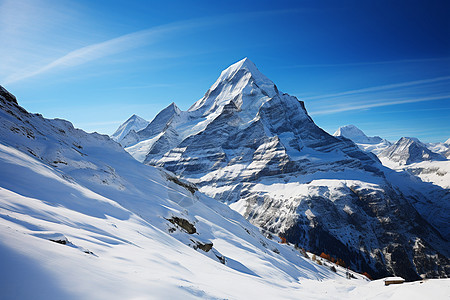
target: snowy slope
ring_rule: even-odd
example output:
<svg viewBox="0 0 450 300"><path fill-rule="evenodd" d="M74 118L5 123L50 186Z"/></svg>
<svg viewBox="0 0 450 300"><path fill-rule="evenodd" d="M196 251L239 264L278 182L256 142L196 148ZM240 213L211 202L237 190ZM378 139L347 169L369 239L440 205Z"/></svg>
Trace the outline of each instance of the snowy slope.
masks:
<svg viewBox="0 0 450 300"><path fill-rule="evenodd" d="M364 134L360 129L353 125L347 125L339 128L332 136L342 136L351 140L356 144L357 144L360 149L371 152L377 155L391 145L390 142L377 136L373 137L369 137Z"/></svg>
<svg viewBox="0 0 450 300"><path fill-rule="evenodd" d="M450 222L447 202L438 207L442 214L434 215L436 204L429 198L440 199L447 194L442 188L423 183L383 167L374 154L362 151L347 138L331 136L316 125L308 114L303 103L296 98L279 91L275 84L262 74L250 60L243 59L224 70L206 94L187 111L176 111L164 126L156 122L161 131L154 130L154 135L125 149L141 162L165 168L197 184L202 192L229 205L256 225L283 236L292 242L319 253L324 251L350 262L353 268L367 271L377 277L393 274L412 280L420 276L429 277L448 276L448 240L443 236L450 236L450 228L441 225Z"/></svg>
<svg viewBox="0 0 450 300"><path fill-rule="evenodd" d="M351 280L345 279L345 269L335 266L337 273L330 271L331 263L320 265L306 258L291 246L279 244L275 238L269 240L237 213L226 206L196 191L194 186L179 180L171 174L137 162L116 143L106 136L85 133L63 120L48 120L39 115L32 115L22 109L11 95L2 90L0 96L0 249L2 259L0 299L186 299L209 298L245 299L266 298L296 299L300 298L319 299L329 298L322 289L339 297L348 298L359 289L366 289L367 281L360 275L352 273L356 278ZM448 289L447 282L436 281L429 285ZM375 295L391 295L392 291L380 287ZM357 292L353 298L360 298Z"/></svg>
<svg viewBox="0 0 450 300"><path fill-rule="evenodd" d="M145 128L149 123L149 122L142 118L136 115L133 115L121 125L119 127L114 134L111 135L111 138L116 141L120 143L125 137L128 133L132 131L135 132L140 131L140 130Z"/></svg>
<svg viewBox="0 0 450 300"><path fill-rule="evenodd" d="M437 153L442 155L448 159L450 159L450 139L449 139L443 143L426 143L427 148L433 152Z"/></svg>

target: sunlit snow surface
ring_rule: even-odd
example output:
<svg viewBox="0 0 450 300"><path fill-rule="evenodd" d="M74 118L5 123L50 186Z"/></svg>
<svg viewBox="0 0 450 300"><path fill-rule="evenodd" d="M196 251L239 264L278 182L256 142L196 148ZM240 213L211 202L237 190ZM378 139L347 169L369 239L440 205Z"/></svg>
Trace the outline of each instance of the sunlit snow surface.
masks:
<svg viewBox="0 0 450 300"><path fill-rule="evenodd" d="M337 274L304 258L294 248L263 238L257 229L227 207L198 193L194 196L180 186L164 180L157 169L133 164L129 158L129 172L138 171L145 179L126 182L124 191L106 191L112 187L102 187L92 183L90 188L100 190L100 195L73 182L67 182L60 173L11 147L1 145L0 168L9 172L2 172L0 195L0 252L3 260L1 274L2 298L9 299L152 299L206 298L249 299L292 299L303 297L310 299L328 299L330 295L340 298L381 297L395 296L399 299L410 293L409 284L401 287L384 287L381 282L368 283L355 274L359 279L345 280L345 271L339 266ZM194 222L199 234L191 236L181 231L171 234L167 231L170 225L165 219L173 215L182 216ZM439 296L449 292L449 281L427 281L412 295L417 299L431 290ZM212 255L187 246L190 239L213 242L215 253L225 256L228 262L224 266ZM49 241L63 238L69 242L65 245ZM101 191L109 197L104 199Z"/></svg>
<svg viewBox="0 0 450 300"><path fill-rule="evenodd" d="M437 298L450 292L449 281L434 280L395 287L384 287L378 282L368 283L362 276L354 274L358 279L346 280L344 270L338 266L336 273L305 258L291 246L279 244L276 238L269 240L237 213L221 203L166 179L170 175L155 168L140 164L109 138L96 134L87 134L63 120L49 120L27 113L13 103L0 99L0 252L1 259L0 282L0 299L272 299L387 298L393 296L401 300L414 289L413 298L423 298L432 294ZM167 220L175 216L184 219L195 225L197 233L190 234ZM193 247L198 243L214 243L209 253Z"/></svg>

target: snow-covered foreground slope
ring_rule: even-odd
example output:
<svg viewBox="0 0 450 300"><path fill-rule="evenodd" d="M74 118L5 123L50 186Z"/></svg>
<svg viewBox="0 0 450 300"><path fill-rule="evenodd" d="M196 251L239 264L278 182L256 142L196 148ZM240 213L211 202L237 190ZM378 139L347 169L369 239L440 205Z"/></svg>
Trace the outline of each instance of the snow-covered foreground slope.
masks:
<svg viewBox="0 0 450 300"><path fill-rule="evenodd" d="M182 187L164 180L159 171L151 168L143 168L145 179L135 183L146 187L134 190L130 182L124 182L124 192L112 192L107 198L78 184L75 179L68 182L61 174L39 161L11 147L0 145L0 165L2 170L0 195L1 203L0 225L2 265L2 297L19 299L34 298L38 295L45 299L59 299L66 295L82 299L102 299L106 298L127 299L136 297L153 298L215 297L220 298L250 298L268 296L285 298L301 289L301 281L305 279L318 280L341 280L334 273L301 257L298 253L262 237L257 230L228 208L200 194L193 195ZM183 217L195 224L197 234L189 234L167 221L173 216ZM208 253L185 246L196 242L213 243L213 247ZM223 257L227 262L223 265L216 256ZM90 170L80 170L87 177ZM66 241L65 245L51 241ZM274 249L279 249L280 254L275 254ZM42 286L45 293L39 294ZM170 228L177 229L170 234ZM303 290L307 294L313 291ZM28 273L30 267L34 272ZM127 181L132 178L123 177Z"/></svg>
<svg viewBox="0 0 450 300"><path fill-rule="evenodd" d="M243 59L224 70L216 81L200 100L194 103L188 111L181 111L173 104L161 111L145 129L139 132L136 143L125 148L139 161L164 168L197 184L202 192L228 204L256 225L283 236L289 241L317 253L325 252L343 259L360 272L365 271L378 278L393 274L412 280L422 277L447 277L450 273L448 258L450 229L441 225L450 223L448 211L450 203L444 202L436 206L436 202L446 195L446 191L439 187L421 183L383 167L375 155L361 150L347 138L331 136L316 125L307 112L304 103L285 93L280 92L274 83L264 76L250 60ZM366 142L375 139L363 136Z"/></svg>
<svg viewBox="0 0 450 300"><path fill-rule="evenodd" d="M2 265L0 272L0 299L194 299L200 298L219 299L329 299L331 294L335 298L360 299L362 294L369 298L396 296L400 299L408 290L408 286L394 289L368 283L361 275L351 273L357 278L346 280L344 269L335 265L337 272L331 272L330 266L320 265L306 258L291 246L279 244L276 240L269 240L237 213L220 203L197 192L193 186L182 182L166 172L138 163L117 144L107 137L75 129L66 121L45 119L38 115L31 115L18 106L13 97L2 90L0 97L0 252ZM426 295L432 287L436 294L449 292L448 281L429 281L416 295Z"/></svg>

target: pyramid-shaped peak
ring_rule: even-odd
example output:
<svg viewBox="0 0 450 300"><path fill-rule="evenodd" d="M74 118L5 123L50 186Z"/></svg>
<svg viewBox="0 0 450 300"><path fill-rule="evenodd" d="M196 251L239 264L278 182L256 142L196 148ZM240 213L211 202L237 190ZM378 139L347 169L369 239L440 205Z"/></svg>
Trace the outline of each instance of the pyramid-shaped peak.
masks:
<svg viewBox="0 0 450 300"><path fill-rule="evenodd" d="M172 103L162 110L161 112L164 112L168 114L180 114L181 111L175 103L176 102L172 102Z"/></svg>
<svg viewBox="0 0 450 300"><path fill-rule="evenodd" d="M132 124L147 123L148 125L148 121L141 117L135 114L134 114L126 120L122 125L128 124Z"/></svg>
<svg viewBox="0 0 450 300"><path fill-rule="evenodd" d="M168 107L170 107L174 109L179 110L178 106L174 103L176 102L172 102Z"/></svg>
<svg viewBox="0 0 450 300"><path fill-rule="evenodd" d="M402 163L403 164L408 164L416 162L426 161L431 160L446 160L443 156L428 149L424 143L420 142L417 138L411 137L402 137L393 145L389 147L379 154L382 157L386 157L393 161Z"/></svg>
<svg viewBox="0 0 450 300"><path fill-rule="evenodd" d="M402 137L402 139L401 137L397 143L410 143L410 144L414 143L423 144L418 138L412 137Z"/></svg>
<svg viewBox="0 0 450 300"><path fill-rule="evenodd" d="M143 119L143 118L135 114L134 114L127 120L135 120L138 119L136 120L142 119Z"/></svg>
<svg viewBox="0 0 450 300"><path fill-rule="evenodd" d="M259 71L256 66L249 58L245 57L245 58L239 61L227 68L228 69L235 70L246 69L250 71L251 72L259 72Z"/></svg>
<svg viewBox="0 0 450 300"><path fill-rule="evenodd" d="M203 98L199 100L190 107L188 111L195 111L207 114L221 108L230 103L231 100L239 98L237 104L239 108L250 106L255 107L267 100L266 98L271 98L280 93L274 83L259 71L255 64L246 57L230 66L221 72L220 76L207 92ZM259 97L255 96L259 94Z"/></svg>
<svg viewBox="0 0 450 300"><path fill-rule="evenodd" d="M247 58L247 57L233 64L227 68L223 71L217 81L218 82L231 79L238 74L244 75L250 73L253 78L257 83L264 84L273 85L273 82L260 72L256 66L251 60Z"/></svg>
<svg viewBox="0 0 450 300"><path fill-rule="evenodd" d="M139 116L135 114L134 114L129 118L122 124L119 127L111 136L111 138L118 142L119 142L132 130L136 131L136 132L146 127L149 123L148 121Z"/></svg>

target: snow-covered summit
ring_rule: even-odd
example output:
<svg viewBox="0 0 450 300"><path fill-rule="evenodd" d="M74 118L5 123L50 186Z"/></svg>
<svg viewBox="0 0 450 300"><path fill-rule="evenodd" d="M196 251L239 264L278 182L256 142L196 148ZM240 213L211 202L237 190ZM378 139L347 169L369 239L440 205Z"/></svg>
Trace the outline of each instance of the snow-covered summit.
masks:
<svg viewBox="0 0 450 300"><path fill-rule="evenodd" d="M343 136L357 143L364 143L373 144L380 143L383 139L377 136L373 137L368 137L364 132L354 125L347 125L345 126L339 127L337 131L332 135L335 136Z"/></svg>
<svg viewBox="0 0 450 300"><path fill-rule="evenodd" d="M278 119L278 126L293 126L288 124L290 120L311 122L304 107L303 103L296 98L279 92L274 83L261 73L251 61L246 58L236 63L224 70L216 81L201 99L196 102L188 111L181 111L171 105L159 113L155 118L145 129L135 133L131 132L125 139L127 143L122 143L135 158L141 161L146 161L153 159L155 155L162 155L188 138L197 135L206 129L218 126L220 122L233 122L241 132L248 126L262 126L261 119L269 118L269 114L275 113L281 106L286 113L274 115Z"/></svg>
<svg viewBox="0 0 450 300"><path fill-rule="evenodd" d="M255 64L246 57L224 70L216 81L207 92L204 97L191 106L188 111L196 111L204 115L213 113L232 101L239 108L245 109L249 106L258 107L265 101L275 96L278 92L278 90L274 83L259 71ZM267 97L260 97L259 94L261 94ZM252 97L242 97L244 96L254 96Z"/></svg>
<svg viewBox="0 0 450 300"><path fill-rule="evenodd" d="M431 275L432 267L418 270L415 262L429 259L409 246L402 245L392 246L398 238L402 240L426 240L426 245L432 245L433 226L427 223L423 225L424 231L420 232L413 227L414 220L422 218L404 194L397 192L401 187L391 185L383 167L374 154L362 151L351 141L345 138L331 136L315 124L308 114L303 103L295 97L278 91L273 82L259 72L247 58L224 70L208 92L187 111L175 114L166 122L152 122L147 129L158 128L147 139L125 148L139 161L167 169L197 184L201 191L229 205L256 225L275 233L283 235L292 243L299 243L306 248L338 254L357 268L368 270L371 275L381 277L391 273L411 279L418 278L418 271ZM449 218L443 213L432 216L426 214L425 219L437 227L446 222ZM402 257L415 258L399 264L391 259L399 251L406 251ZM427 197L415 194L421 202L421 211L431 212ZM436 245L434 249L446 251L444 246ZM441 232L450 234L444 227ZM396 208L403 213L395 214ZM392 171L392 176L400 176Z"/></svg>
<svg viewBox="0 0 450 300"><path fill-rule="evenodd" d="M332 135L337 137L342 136L351 140L358 145L359 148L365 151L371 152L375 154L378 154L392 144L390 142L377 136L373 137L368 137L364 132L354 125L348 125L339 127L337 131Z"/></svg>
<svg viewBox="0 0 450 300"><path fill-rule="evenodd" d="M146 127L149 123L148 121L142 118L135 114L134 114L122 124L120 126L116 131L115 133L111 135L112 139L118 142L121 142L124 137L131 131L134 130L135 132L140 130Z"/></svg>
<svg viewBox="0 0 450 300"><path fill-rule="evenodd" d="M138 133L141 139L148 138L159 133L163 131L169 122L176 116L180 115L181 111L173 101L171 104L158 113L152 121L144 128Z"/></svg>
<svg viewBox="0 0 450 300"><path fill-rule="evenodd" d="M250 73L252 77L255 81L260 87L267 86L272 86L275 84L271 80L261 73L254 63L247 57L243 59L230 66L221 72L221 74L215 83L217 84L224 81L229 81L240 72ZM214 84L212 88L216 87Z"/></svg>
<svg viewBox="0 0 450 300"><path fill-rule="evenodd" d="M434 160L439 161L447 160L443 156L428 149L428 147L418 139L413 137L401 137L397 142L386 149L379 154L379 158L386 158L394 162L402 164L408 164L415 163L423 161L430 161Z"/></svg>

